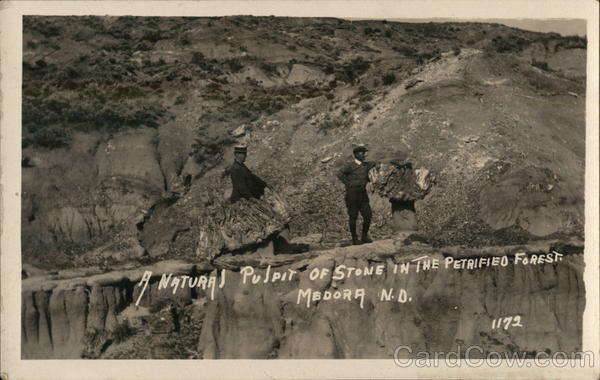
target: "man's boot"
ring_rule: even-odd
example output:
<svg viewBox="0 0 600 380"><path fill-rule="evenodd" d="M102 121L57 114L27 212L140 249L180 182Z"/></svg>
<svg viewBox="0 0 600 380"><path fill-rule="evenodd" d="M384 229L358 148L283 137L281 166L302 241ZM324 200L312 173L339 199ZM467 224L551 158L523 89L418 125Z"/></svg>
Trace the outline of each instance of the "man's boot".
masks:
<svg viewBox="0 0 600 380"><path fill-rule="evenodd" d="M362 236L362 240L361 240L363 244L366 243L372 243L373 241L373 240L369 238L368 233L370 225L370 222L364 222L363 225Z"/></svg>

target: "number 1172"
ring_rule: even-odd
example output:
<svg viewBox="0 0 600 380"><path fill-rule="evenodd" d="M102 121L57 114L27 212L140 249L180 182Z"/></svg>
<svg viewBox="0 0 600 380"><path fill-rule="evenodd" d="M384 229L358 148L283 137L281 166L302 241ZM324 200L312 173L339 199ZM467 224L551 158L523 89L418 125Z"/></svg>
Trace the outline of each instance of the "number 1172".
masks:
<svg viewBox="0 0 600 380"><path fill-rule="evenodd" d="M521 317L517 315L517 316L502 317L496 318L492 320L492 329L496 329L503 328L506 330L510 327L524 327L521 323Z"/></svg>

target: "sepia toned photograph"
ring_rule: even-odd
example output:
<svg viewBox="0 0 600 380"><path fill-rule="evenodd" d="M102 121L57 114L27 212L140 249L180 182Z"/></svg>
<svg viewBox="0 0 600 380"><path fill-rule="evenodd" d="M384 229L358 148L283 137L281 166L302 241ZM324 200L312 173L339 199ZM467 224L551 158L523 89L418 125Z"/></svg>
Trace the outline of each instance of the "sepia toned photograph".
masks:
<svg viewBox="0 0 600 380"><path fill-rule="evenodd" d="M21 359L408 359L441 352L484 359L489 353L516 355L528 359L581 352L586 289L583 282L586 64L586 20L546 21L542 32L534 21L516 26L503 22L236 16L210 17L24 16L22 44Z"/></svg>
<svg viewBox="0 0 600 380"><path fill-rule="evenodd" d="M323 378L596 378L600 372L598 247L598 2L549 0L541 10L537 2L375 1L298 1L0 2L0 136L1 292L0 379Z"/></svg>

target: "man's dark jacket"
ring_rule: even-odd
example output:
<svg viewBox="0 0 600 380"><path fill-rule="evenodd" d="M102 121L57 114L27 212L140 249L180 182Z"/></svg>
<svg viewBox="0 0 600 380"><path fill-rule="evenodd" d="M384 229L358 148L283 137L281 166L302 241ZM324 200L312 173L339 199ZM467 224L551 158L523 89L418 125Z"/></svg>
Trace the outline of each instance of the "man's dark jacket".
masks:
<svg viewBox="0 0 600 380"><path fill-rule="evenodd" d="M231 198L231 201L234 202L242 198L255 198L259 199L264 193L264 190L267 184L257 176L252 173L244 164L235 161L229 169L233 187Z"/></svg>
<svg viewBox="0 0 600 380"><path fill-rule="evenodd" d="M351 161L342 167L338 173L338 178L343 182L346 187L346 190L356 189L365 189L366 184L369 180L368 174L370 169L376 166L376 163L370 162L364 162L359 166L355 161Z"/></svg>

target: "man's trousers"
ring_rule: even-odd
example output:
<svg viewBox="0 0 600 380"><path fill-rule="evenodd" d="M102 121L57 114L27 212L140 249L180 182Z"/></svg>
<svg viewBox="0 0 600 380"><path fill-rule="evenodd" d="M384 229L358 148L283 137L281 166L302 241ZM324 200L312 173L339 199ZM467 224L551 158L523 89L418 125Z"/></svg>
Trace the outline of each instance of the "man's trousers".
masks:
<svg viewBox="0 0 600 380"><path fill-rule="evenodd" d="M365 187L348 187L346 190L346 196L345 198L347 210L349 218L349 225L353 240L356 240L356 222L359 212L363 219L363 238L367 238L369 227L371 222L372 214L366 189Z"/></svg>

